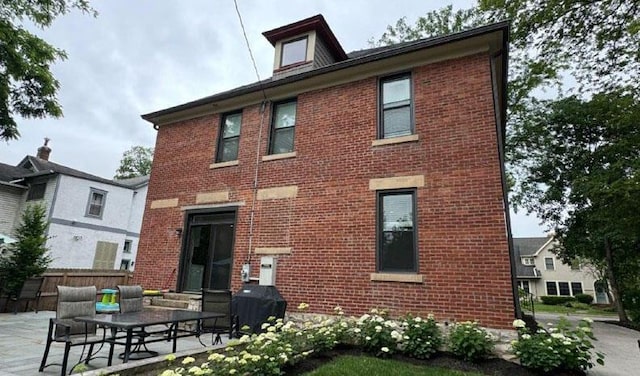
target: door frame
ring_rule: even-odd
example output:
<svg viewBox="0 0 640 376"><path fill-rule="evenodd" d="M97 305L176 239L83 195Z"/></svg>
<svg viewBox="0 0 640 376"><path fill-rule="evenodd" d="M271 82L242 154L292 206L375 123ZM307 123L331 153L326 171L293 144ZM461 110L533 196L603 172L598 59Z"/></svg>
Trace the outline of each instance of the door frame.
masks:
<svg viewBox="0 0 640 376"><path fill-rule="evenodd" d="M176 283L176 292L183 292L186 284L185 277L188 261L185 256L187 255L189 246L187 241L190 234L190 224L192 216L201 215L221 215L226 214L234 216L232 222L234 231L231 243L232 255L230 278L233 276L233 268L235 252L235 244L238 215L238 206L229 206L227 207L193 209L184 211L183 226L183 230L181 236L181 244L180 249L178 271ZM211 262L209 254L207 257L207 263Z"/></svg>

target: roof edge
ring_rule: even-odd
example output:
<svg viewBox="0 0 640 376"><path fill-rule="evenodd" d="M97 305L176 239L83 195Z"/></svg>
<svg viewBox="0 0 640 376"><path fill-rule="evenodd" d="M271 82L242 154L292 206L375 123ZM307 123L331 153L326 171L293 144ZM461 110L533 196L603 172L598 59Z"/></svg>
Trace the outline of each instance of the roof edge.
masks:
<svg viewBox="0 0 640 376"><path fill-rule="evenodd" d="M272 81L261 81L202 98L175 106L141 115L141 118L155 125L160 117L231 98L267 89L284 85L319 75L400 55L418 50L431 48L445 44L452 43L494 32L503 32L503 41L508 38L509 21L501 21L456 33L418 40L414 42L360 57L342 61L313 70Z"/></svg>

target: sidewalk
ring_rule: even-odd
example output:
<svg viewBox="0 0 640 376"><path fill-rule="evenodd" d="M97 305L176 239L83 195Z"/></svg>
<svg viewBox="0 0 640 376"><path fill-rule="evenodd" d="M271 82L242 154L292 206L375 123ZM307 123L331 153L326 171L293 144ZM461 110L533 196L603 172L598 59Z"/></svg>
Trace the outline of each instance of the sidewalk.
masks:
<svg viewBox="0 0 640 376"><path fill-rule="evenodd" d="M37 313L31 312L14 314L8 313L0 313L0 376L60 375L60 365L53 365L46 368L42 374L38 370L45 347L49 318L55 317L55 312L47 311ZM186 350L199 350L206 351L209 347L203 347L196 337L178 338L177 351L182 352ZM59 343L53 343L48 358L48 362L61 363L64 345ZM171 353L172 347L172 342L158 342L149 345L149 348L163 355ZM68 373L73 365L79 360L82 350L82 346L72 347L69 357ZM107 367L107 359L100 358L90 361L89 370ZM212 334L205 334L202 338L204 343L210 343ZM107 355L109 349L105 347L98 355ZM119 364L122 362L114 356L113 365ZM129 361L132 365L135 361Z"/></svg>
<svg viewBox="0 0 640 376"><path fill-rule="evenodd" d="M542 325L546 327L548 322L557 323L561 316L572 322L576 322L583 318L587 317L594 320L593 327L593 332L597 340L594 343L596 350L605 354L605 366L597 365L587 373L591 376L619 376L640 375L640 350L637 342L640 337L640 332L629 329L616 325L603 322L602 321L613 320L617 317L596 317L585 315L571 315L544 313L536 313L536 320Z"/></svg>

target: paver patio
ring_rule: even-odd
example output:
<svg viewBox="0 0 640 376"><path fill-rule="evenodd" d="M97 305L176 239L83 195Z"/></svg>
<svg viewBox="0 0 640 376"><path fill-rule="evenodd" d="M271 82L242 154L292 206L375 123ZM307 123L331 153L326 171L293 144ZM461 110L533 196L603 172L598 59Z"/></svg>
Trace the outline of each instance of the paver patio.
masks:
<svg viewBox="0 0 640 376"><path fill-rule="evenodd" d="M0 376L23 376L46 375L60 375L60 365L53 365L46 368L43 373L39 373L38 369L45 347L49 318L55 317L55 312L49 311L19 313L15 315L10 313L0 313ZM177 351L182 352L188 350L205 350L196 337L178 338ZM60 363L64 349L64 344L54 343L51 348L48 361ZM162 354L161 356L171 353L171 342L159 342L149 344L149 348ZM79 360L82 350L82 346L78 346L71 349L68 370ZM90 361L89 369L107 367L107 359L100 358ZM210 343L212 334L205 334L202 338L204 343ZM108 347L105 346L98 355L108 355ZM123 362L114 356L113 365ZM116 354L122 351L122 347L116 346L115 350ZM135 364L135 361L130 361L129 364Z"/></svg>

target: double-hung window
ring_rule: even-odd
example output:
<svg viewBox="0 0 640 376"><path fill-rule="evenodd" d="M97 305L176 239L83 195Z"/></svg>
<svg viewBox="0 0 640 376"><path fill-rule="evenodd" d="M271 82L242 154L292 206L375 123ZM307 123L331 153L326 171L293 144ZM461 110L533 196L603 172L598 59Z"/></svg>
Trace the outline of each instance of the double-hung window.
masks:
<svg viewBox="0 0 640 376"><path fill-rule="evenodd" d="M296 111L297 101L294 99L287 101L274 104L273 110L270 141L269 150L269 154L279 154L293 152L294 148L294 142L296 119Z"/></svg>
<svg viewBox="0 0 640 376"><path fill-rule="evenodd" d="M553 258L549 257L545 257L545 269L548 270L555 270L555 267Z"/></svg>
<svg viewBox="0 0 640 376"><path fill-rule="evenodd" d="M416 190L401 190L399 191L383 191L378 193L378 245L377 264L379 272L417 272L417 246L415 204Z"/></svg>
<svg viewBox="0 0 640 376"><path fill-rule="evenodd" d="M555 281L547 281L546 284L547 295L558 295L558 293L557 286Z"/></svg>
<svg viewBox="0 0 640 376"><path fill-rule="evenodd" d="M380 98L379 111L379 138L383 139L409 135L414 134L412 103L411 74L400 75L384 78L379 81Z"/></svg>
<svg viewBox="0 0 640 376"><path fill-rule="evenodd" d="M105 205L107 192L102 190L94 189L96 188L91 188L85 216L101 218L103 214Z"/></svg>
<svg viewBox="0 0 640 376"><path fill-rule="evenodd" d="M239 142L242 118L242 112L237 112L235 113L225 114L222 118L216 158L216 162L221 162L234 161L238 159Z"/></svg>

